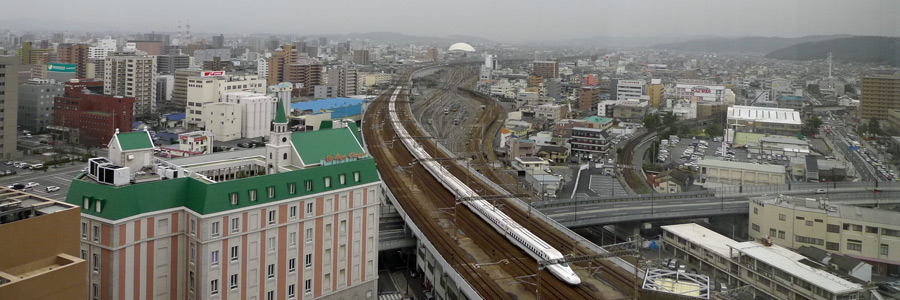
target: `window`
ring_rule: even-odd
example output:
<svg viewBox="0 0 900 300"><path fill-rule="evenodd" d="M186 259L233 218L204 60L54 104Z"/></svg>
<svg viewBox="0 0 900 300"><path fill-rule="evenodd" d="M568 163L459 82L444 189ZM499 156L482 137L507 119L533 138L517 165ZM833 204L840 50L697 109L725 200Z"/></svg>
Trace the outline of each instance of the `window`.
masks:
<svg viewBox="0 0 900 300"><path fill-rule="evenodd" d="M240 219L236 218L233 218L230 220L231 224L231 232L233 233L237 233L240 229Z"/></svg>
<svg viewBox="0 0 900 300"><path fill-rule="evenodd" d="M340 223L339 232L341 236L347 235L346 234L346 230L347 230L346 226L347 221L345 220L341 220Z"/></svg>
<svg viewBox="0 0 900 300"><path fill-rule="evenodd" d="M83 222L81 224L81 235L82 239L87 239L88 237L88 224Z"/></svg>
<svg viewBox="0 0 900 300"><path fill-rule="evenodd" d="M289 298L294 298L295 296L295 286L294 284L290 284L288 287L288 291L287 293Z"/></svg>
<svg viewBox="0 0 900 300"><path fill-rule="evenodd" d="M306 203L306 214L308 215L313 214L314 207L314 203L311 201L310 201Z"/></svg>
<svg viewBox="0 0 900 300"><path fill-rule="evenodd" d="M326 188L331 187L331 181L330 177L325 177L324 180L325 186Z"/></svg>
<svg viewBox="0 0 900 300"><path fill-rule="evenodd" d="M329 248L330 249L326 249L324 253L324 262L328 263L329 262L330 262L332 257L331 253L331 249Z"/></svg>
<svg viewBox="0 0 900 300"><path fill-rule="evenodd" d="M270 198L274 198L275 196L275 188L272 186L271 186L267 188L268 192L268 197Z"/></svg>
<svg viewBox="0 0 900 300"><path fill-rule="evenodd" d="M276 246L275 237L269 237L268 240L267 245L268 243L268 251L271 252L275 252Z"/></svg>
<svg viewBox="0 0 900 300"><path fill-rule="evenodd" d="M805 217L801 216L796 216L795 219L798 220L805 220Z"/></svg>
<svg viewBox="0 0 900 300"><path fill-rule="evenodd" d="M849 240L848 238L846 250L862 251L862 245L861 241L857 240Z"/></svg>
<svg viewBox="0 0 900 300"><path fill-rule="evenodd" d="M880 247L880 254L885 256L889 255L889 245L887 244L881 244Z"/></svg>
<svg viewBox="0 0 900 300"><path fill-rule="evenodd" d="M826 242L826 250L835 251L840 251L839 247L839 243L830 242Z"/></svg>
<svg viewBox="0 0 900 300"><path fill-rule="evenodd" d="M306 183L306 191L312 191L312 181L310 180L308 180L304 183Z"/></svg>
<svg viewBox="0 0 900 300"><path fill-rule="evenodd" d="M325 227L325 238L327 239L331 238L332 234L332 224L326 224Z"/></svg>
<svg viewBox="0 0 900 300"><path fill-rule="evenodd" d="M88 259L87 251L85 250L81 250L81 259L86 260Z"/></svg>
<svg viewBox="0 0 900 300"><path fill-rule="evenodd" d="M296 184L294 183L290 183L288 184L289 190L289 194L296 194Z"/></svg>
<svg viewBox="0 0 900 300"><path fill-rule="evenodd" d="M778 231L778 238L783 239L785 239L785 231Z"/></svg>
<svg viewBox="0 0 900 300"><path fill-rule="evenodd" d="M191 243L190 248L190 262L193 264L195 261L195 247L193 243Z"/></svg>
<svg viewBox="0 0 900 300"><path fill-rule="evenodd" d="M230 260L233 261L237 261L237 260L239 256L239 247L235 245L231 247Z"/></svg>
<svg viewBox="0 0 900 300"><path fill-rule="evenodd" d="M193 236L194 235L196 234L196 230L197 226L196 221L195 219L190 219L190 232Z"/></svg>
<svg viewBox="0 0 900 300"><path fill-rule="evenodd" d="M101 211L102 204L101 200L95 200L95 212L100 213Z"/></svg>
<svg viewBox="0 0 900 300"><path fill-rule="evenodd" d="M779 220L781 221L785 221L786 219L786 215L784 214L779 214Z"/></svg>
<svg viewBox="0 0 900 300"><path fill-rule="evenodd" d="M230 289L234 290L238 288L238 274L234 274L230 275Z"/></svg>
<svg viewBox="0 0 900 300"><path fill-rule="evenodd" d="M194 290L195 286L195 278L194 273L193 271L189 271L189 288L192 292Z"/></svg>
<svg viewBox="0 0 900 300"><path fill-rule="evenodd" d="M306 231L306 237L305 239L307 243L311 243L313 240L313 229L311 228L307 228Z"/></svg>
<svg viewBox="0 0 900 300"><path fill-rule="evenodd" d="M353 173L354 177L354 181L356 182L360 182L360 173L361 172L357 171Z"/></svg>
<svg viewBox="0 0 900 300"><path fill-rule="evenodd" d="M290 206L289 209L289 218L293 220L297 218L297 206Z"/></svg>
<svg viewBox="0 0 900 300"><path fill-rule="evenodd" d="M94 272L99 272L100 268L100 261L99 254L93 254L92 257L92 268Z"/></svg>
<svg viewBox="0 0 900 300"><path fill-rule="evenodd" d="M274 291L268 291L266 296L267 300L275 300L275 298Z"/></svg>
<svg viewBox="0 0 900 300"><path fill-rule="evenodd" d="M879 230L878 230L879 228L878 227L874 227L866 226L865 229L866 229L866 233L870 233L877 234Z"/></svg>
<svg viewBox="0 0 900 300"><path fill-rule="evenodd" d="M257 192L254 188L254 190L249 190L250 201L255 201L257 200L256 195L257 197Z"/></svg>
<svg viewBox="0 0 900 300"><path fill-rule="evenodd" d="M211 252L210 261L211 259L211 265L216 266L214 265L218 265L219 261L219 251L217 250L215 250Z"/></svg>
<svg viewBox="0 0 900 300"><path fill-rule="evenodd" d="M753 208L753 213L756 215L758 215L758 208L756 207Z"/></svg>
<svg viewBox="0 0 900 300"><path fill-rule="evenodd" d="M269 264L267 267L267 278L274 278L275 274L275 265L273 264Z"/></svg>
<svg viewBox="0 0 900 300"><path fill-rule="evenodd" d="M835 224L827 224L826 227L827 232L834 233L840 233L840 226Z"/></svg>
<svg viewBox="0 0 900 300"><path fill-rule="evenodd" d="M806 226L813 226L814 222L815 221L810 220L806 220L805 222Z"/></svg>
<svg viewBox="0 0 900 300"><path fill-rule="evenodd" d="M807 237L803 236L795 235L795 241L797 242L811 244L820 245L824 245L824 240L811 237Z"/></svg>
<svg viewBox="0 0 900 300"><path fill-rule="evenodd" d="M214 237L218 237L219 235L219 222L217 221L211 223L211 236Z"/></svg>
<svg viewBox="0 0 900 300"><path fill-rule="evenodd" d="M776 235L776 229L772 228L769 231L769 236L771 237L775 237Z"/></svg>
<svg viewBox="0 0 900 300"><path fill-rule="evenodd" d="M304 290L306 293L310 293L312 290L312 284L311 279L306 279L304 282Z"/></svg>
<svg viewBox="0 0 900 300"><path fill-rule="evenodd" d="M288 238L289 246L293 247L296 246L296 242L297 233L295 232L290 232Z"/></svg>
<svg viewBox="0 0 900 300"><path fill-rule="evenodd" d="M900 231L884 228L882 230L882 234L885 235L889 236L900 237Z"/></svg>
<svg viewBox="0 0 900 300"><path fill-rule="evenodd" d="M268 224L270 225L274 225L276 222L276 211L274 210L269 210L268 213Z"/></svg>
<svg viewBox="0 0 900 300"><path fill-rule="evenodd" d="M93 241L99 243L100 243L100 227L96 225L94 225L93 228Z"/></svg>
<svg viewBox="0 0 900 300"><path fill-rule="evenodd" d="M340 174L339 177L339 181L341 185L347 184L346 183L346 181L345 174Z"/></svg>
<svg viewBox="0 0 900 300"><path fill-rule="evenodd" d="M99 284L95 283L93 284L92 285L92 299L96 300L100 299L100 291Z"/></svg>
<svg viewBox="0 0 900 300"><path fill-rule="evenodd" d="M238 203L238 193L231 193L230 196L231 205L237 205Z"/></svg>
<svg viewBox="0 0 900 300"><path fill-rule="evenodd" d="M86 197L84 197L83 200L83 209L89 209L90 203L90 198Z"/></svg>
<svg viewBox="0 0 900 300"><path fill-rule="evenodd" d="M218 293L218 281L219 280L215 279L211 281L211 290L210 294L213 295L217 295Z"/></svg>
<svg viewBox="0 0 900 300"><path fill-rule="evenodd" d="M296 266L296 259L294 258L292 258L288 260L288 272L292 273L295 272Z"/></svg>
<svg viewBox="0 0 900 300"><path fill-rule="evenodd" d="M308 268L312 266L312 254L306 254L305 257L305 268L306 266Z"/></svg>

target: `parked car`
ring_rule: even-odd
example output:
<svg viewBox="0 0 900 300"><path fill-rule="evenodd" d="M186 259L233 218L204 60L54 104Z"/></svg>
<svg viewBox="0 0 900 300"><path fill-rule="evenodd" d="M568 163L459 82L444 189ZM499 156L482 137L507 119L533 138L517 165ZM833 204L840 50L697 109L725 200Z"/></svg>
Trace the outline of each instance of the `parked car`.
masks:
<svg viewBox="0 0 900 300"><path fill-rule="evenodd" d="M675 270L678 266L678 261L677 259L673 259L668 262L667 267L672 270Z"/></svg>
<svg viewBox="0 0 900 300"><path fill-rule="evenodd" d="M60 188L56 186L49 186L47 187L46 188L46 192L51 193L51 192L55 192L60 190Z"/></svg>
<svg viewBox="0 0 900 300"><path fill-rule="evenodd" d="M28 182L27 184L26 182L26 187L30 188L34 188L35 187L40 186L40 184L36 182Z"/></svg>
<svg viewBox="0 0 900 300"><path fill-rule="evenodd" d="M815 193L818 194L825 194L826 192L826 190L824 189L817 189Z"/></svg>
<svg viewBox="0 0 900 300"><path fill-rule="evenodd" d="M686 266L684 265L679 265L677 271L679 273L685 273L686 271Z"/></svg>

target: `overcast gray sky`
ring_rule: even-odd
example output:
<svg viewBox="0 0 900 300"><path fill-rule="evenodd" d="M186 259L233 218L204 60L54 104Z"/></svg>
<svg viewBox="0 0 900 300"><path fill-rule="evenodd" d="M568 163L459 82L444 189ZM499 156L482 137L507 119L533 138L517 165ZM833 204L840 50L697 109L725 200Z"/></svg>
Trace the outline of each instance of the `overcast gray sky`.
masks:
<svg viewBox="0 0 900 300"><path fill-rule="evenodd" d="M292 0L288 1L202 0L78 0L0 0L0 7L13 12L3 14L4 24L10 24L10 17L49 22L45 26L92 29L103 28L137 31L177 31L178 21L190 19L193 32L327 34L356 32L389 31L419 35L471 35L502 41L549 40L598 36L652 36L672 34L737 36L742 35L782 36L789 37L815 34L900 35L900 1L896 0L572 0L466 0L447 1L427 0Z"/></svg>

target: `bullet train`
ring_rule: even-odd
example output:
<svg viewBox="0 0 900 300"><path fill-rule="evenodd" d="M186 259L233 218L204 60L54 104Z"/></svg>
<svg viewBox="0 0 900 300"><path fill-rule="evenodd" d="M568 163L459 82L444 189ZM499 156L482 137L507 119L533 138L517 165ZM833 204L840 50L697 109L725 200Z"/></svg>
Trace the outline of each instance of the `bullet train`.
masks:
<svg viewBox="0 0 900 300"><path fill-rule="evenodd" d="M526 253L537 261L551 260L563 258L562 254L557 250L516 222L488 201L478 199L463 202L466 206ZM480 196L437 162L429 159L432 158L416 140L412 139L400 120L395 108L397 98L403 87L398 87L393 93L390 99L389 108L390 119L398 136L407 148L431 174L435 176L444 186L458 197L463 198L469 197L476 198ZM549 265L546 267L553 275L570 285L578 285L581 281L579 277L568 264L563 263Z"/></svg>

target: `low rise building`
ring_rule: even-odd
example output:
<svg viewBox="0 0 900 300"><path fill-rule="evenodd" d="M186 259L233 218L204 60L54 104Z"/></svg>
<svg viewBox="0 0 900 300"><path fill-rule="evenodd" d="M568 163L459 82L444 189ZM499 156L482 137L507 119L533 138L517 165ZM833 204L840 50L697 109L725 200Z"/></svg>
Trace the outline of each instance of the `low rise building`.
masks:
<svg viewBox="0 0 900 300"><path fill-rule="evenodd" d="M778 184L785 184L786 176L785 167L781 165L753 164L753 163L738 162L710 159L701 159L697 164L700 170L700 183L720 183L734 185L755 185ZM716 185L709 185L714 187Z"/></svg>
<svg viewBox="0 0 900 300"><path fill-rule="evenodd" d="M131 132L134 118L134 98L117 96L109 96L90 92L89 86L97 82L70 82L65 84L64 95L54 98L53 115L53 124L56 132L65 132L55 137L69 142L89 146L101 146L111 139L117 130L124 132Z"/></svg>
<svg viewBox="0 0 900 300"><path fill-rule="evenodd" d="M564 119L568 114L568 110L566 106L557 104L542 104L534 107L534 113L536 118L552 122L558 120Z"/></svg>
<svg viewBox="0 0 900 300"><path fill-rule="evenodd" d="M727 123L729 128L733 127L737 132L747 132L775 134L789 136L795 136L800 132L802 125L802 120L798 111L790 109L773 108L765 107L737 106L728 107L727 114Z"/></svg>
<svg viewBox="0 0 900 300"><path fill-rule="evenodd" d="M749 290L756 299L801 299L822 300L845 299L862 299L866 290L860 285L806 264L804 256L777 245L773 245L766 240L760 241L739 242L694 223L662 226L664 249L673 253L678 258L700 265L699 269L731 287L749 286Z"/></svg>
<svg viewBox="0 0 900 300"><path fill-rule="evenodd" d="M236 103L217 102L204 105L204 109L208 115L206 118L206 130L213 132L215 141L229 141L241 138L242 134L243 114L243 106Z"/></svg>
<svg viewBox="0 0 900 300"><path fill-rule="evenodd" d="M573 127L571 139L569 141L572 156L582 158L606 156L609 150L609 134L607 130L597 128Z"/></svg>
<svg viewBox="0 0 900 300"><path fill-rule="evenodd" d="M753 229L748 232L753 238L770 237L775 244L792 249L796 249L802 246L809 246L835 253L839 253L862 260L874 266L873 274L886 276L900 274L900 214L894 211L845 205L833 205L821 200L780 196L765 196L751 199L749 220Z"/></svg>
<svg viewBox="0 0 900 300"><path fill-rule="evenodd" d="M0 298L7 299L98 299L97 287L88 287L86 277L89 273L88 262L98 259L96 255L92 258L87 252L79 251L79 223L80 213L78 206L53 200L23 191L0 187L0 233L0 276ZM82 228L81 235L91 234L86 228Z"/></svg>
<svg viewBox="0 0 900 300"><path fill-rule="evenodd" d="M255 138L269 135L270 126L276 103L274 97L265 94L252 92L234 92L224 94L221 102L226 103L233 103L241 106L241 138Z"/></svg>
<svg viewBox="0 0 900 300"><path fill-rule="evenodd" d="M644 116L647 112L649 107L649 102L635 99L629 99L622 101L618 101L614 108L613 117L624 120L634 121L638 121L642 120Z"/></svg>

